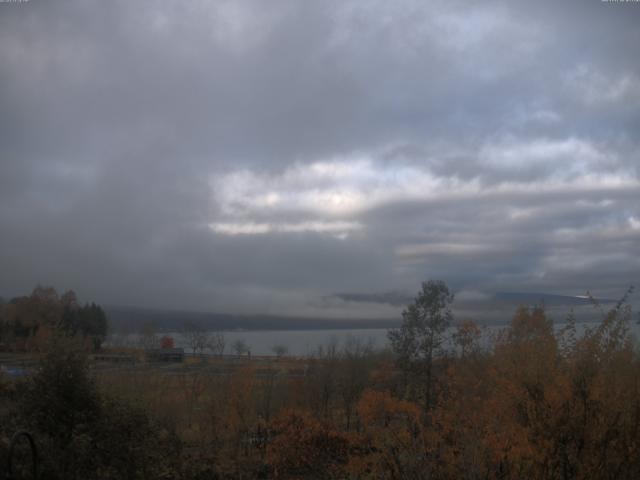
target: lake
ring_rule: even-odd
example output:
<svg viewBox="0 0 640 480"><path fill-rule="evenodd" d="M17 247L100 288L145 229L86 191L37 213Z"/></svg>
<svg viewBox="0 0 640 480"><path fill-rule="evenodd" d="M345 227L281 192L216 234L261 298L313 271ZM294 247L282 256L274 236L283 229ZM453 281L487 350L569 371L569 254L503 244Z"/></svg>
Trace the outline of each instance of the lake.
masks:
<svg viewBox="0 0 640 480"><path fill-rule="evenodd" d="M370 342L375 349L384 349L388 344L387 329L320 329L318 330L235 330L222 332L225 338L225 354L233 354L232 347L233 343L239 340L244 341L253 355L274 355L273 346L284 346L287 350L288 355L299 356L307 356L317 351L319 347L324 347L335 344L339 350L350 340L355 340L366 343ZM108 344L137 345L140 339L139 335L131 334L121 338L112 337L108 340ZM502 325L482 327L484 343L493 335L506 326ZM184 347L187 352L191 351L180 332L166 333L174 339L176 347ZM586 328L596 326L594 322L577 323L578 334ZM640 329L636 322L632 322L631 331L638 337ZM565 323L557 323L554 328L559 329L563 327ZM448 336L454 329L449 329Z"/></svg>

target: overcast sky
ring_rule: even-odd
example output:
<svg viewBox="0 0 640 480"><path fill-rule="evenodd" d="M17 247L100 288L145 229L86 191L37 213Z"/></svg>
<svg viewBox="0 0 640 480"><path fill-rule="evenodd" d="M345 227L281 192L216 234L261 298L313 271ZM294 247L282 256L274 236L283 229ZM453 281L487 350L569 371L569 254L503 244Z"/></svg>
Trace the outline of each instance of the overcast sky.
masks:
<svg viewBox="0 0 640 480"><path fill-rule="evenodd" d="M461 297L474 298L500 290L619 296L640 274L640 3L605 3L598 0L568 1L248 1L32 1L0 4L0 296L28 293L37 283L76 290L81 299L109 304L211 311L330 316L389 316L399 307L344 300L344 293L416 292L422 279L444 279Z"/></svg>

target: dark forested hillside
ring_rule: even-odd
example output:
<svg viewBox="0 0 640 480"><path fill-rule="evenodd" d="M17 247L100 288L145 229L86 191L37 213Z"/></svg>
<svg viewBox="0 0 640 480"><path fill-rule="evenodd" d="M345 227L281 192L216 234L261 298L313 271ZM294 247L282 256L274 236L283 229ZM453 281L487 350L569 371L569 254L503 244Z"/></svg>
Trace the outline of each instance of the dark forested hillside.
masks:
<svg viewBox="0 0 640 480"><path fill-rule="evenodd" d="M78 300L75 293L71 290L59 295L53 287L47 287L37 286L30 295L12 298L6 303L0 305L0 342L4 350L23 351L36 351L44 349L53 336L60 334L81 339L89 347L95 350L99 349L109 330L107 316L101 307L92 302L82 305Z"/></svg>
<svg viewBox="0 0 640 480"><path fill-rule="evenodd" d="M255 329L284 330L290 329L295 330L320 329L387 328L397 326L398 321L393 319L344 319L293 317L268 315L238 315L214 313L152 309L130 307L106 306L105 310L114 331L125 332L137 331L140 327L146 324L153 325L155 329L162 331L180 331L187 324L194 324L213 330Z"/></svg>

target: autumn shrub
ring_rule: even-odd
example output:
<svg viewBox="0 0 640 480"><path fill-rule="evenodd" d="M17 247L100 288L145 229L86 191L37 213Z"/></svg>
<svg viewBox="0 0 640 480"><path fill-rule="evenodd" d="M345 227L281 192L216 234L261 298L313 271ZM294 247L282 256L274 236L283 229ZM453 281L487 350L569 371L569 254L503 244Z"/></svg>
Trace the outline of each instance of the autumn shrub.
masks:
<svg viewBox="0 0 640 480"><path fill-rule="evenodd" d="M430 455L423 419L422 407L416 403L396 398L387 391L378 391L369 389L363 393L357 405L357 413L363 426L359 434L353 436L349 466L350 473L357 478L417 479L429 474L430 468L428 464Z"/></svg>
<svg viewBox="0 0 640 480"><path fill-rule="evenodd" d="M633 350L628 328L630 310L616 307L605 314L601 323L580 336L572 319L562 331L556 332L542 308L521 308L515 314L512 322L497 338L492 352L470 364L468 359L460 358L449 368L447 393L431 414L431 430L442 441L444 462L438 470L440 478L521 478L544 479L603 478L638 478L638 447L640 411L640 379L637 353Z"/></svg>
<svg viewBox="0 0 640 480"><path fill-rule="evenodd" d="M257 363L181 366L168 372L146 369L101 372L102 389L98 389L84 349L68 338L58 338L43 359L36 375L23 382L0 380L0 460L6 460L6 449L11 433L25 426L34 433L43 457L43 478L247 479L262 478L297 479L420 479L513 480L624 479L640 478L640 358L630 333L631 310L622 302L603 314L601 323L582 330L570 316L564 327L557 330L543 308L518 308L511 322L488 346L480 347L481 330L471 322L458 323L453 340L458 349L431 357L431 401L414 392L426 389L424 372L404 370L392 353L374 355L361 345L352 345L350 350L326 349L310 360L290 360L288 365ZM411 368L426 368L428 364L417 362ZM405 382L421 382L413 388Z"/></svg>
<svg viewBox="0 0 640 480"><path fill-rule="evenodd" d="M288 409L281 412L270 424L271 438L267 448L266 461L275 478L286 479L321 479L344 478L343 470L348 460L348 449L349 445L347 437L322 423L308 412L297 410Z"/></svg>

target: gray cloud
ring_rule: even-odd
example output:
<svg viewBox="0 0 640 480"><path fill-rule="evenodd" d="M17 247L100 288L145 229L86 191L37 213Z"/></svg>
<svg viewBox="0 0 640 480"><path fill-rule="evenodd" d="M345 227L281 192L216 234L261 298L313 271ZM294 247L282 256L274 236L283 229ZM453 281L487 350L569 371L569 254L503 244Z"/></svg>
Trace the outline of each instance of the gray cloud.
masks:
<svg viewBox="0 0 640 480"><path fill-rule="evenodd" d="M639 5L595 2L489 2L470 7L466 2L273 2L267 10L261 1L155 3L143 7L135 2L31 2L0 4L0 288L3 297L22 293L39 282L78 290L81 296L107 303L208 310L341 316L388 315L396 311L330 296L338 291L373 299L376 292L417 290L420 280L442 277L459 290L474 292L526 290L579 294L589 288L614 297L636 280L640 267L640 64L632 46L640 44Z"/></svg>

